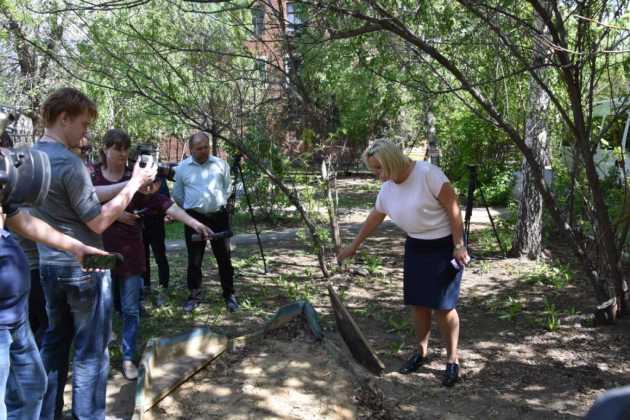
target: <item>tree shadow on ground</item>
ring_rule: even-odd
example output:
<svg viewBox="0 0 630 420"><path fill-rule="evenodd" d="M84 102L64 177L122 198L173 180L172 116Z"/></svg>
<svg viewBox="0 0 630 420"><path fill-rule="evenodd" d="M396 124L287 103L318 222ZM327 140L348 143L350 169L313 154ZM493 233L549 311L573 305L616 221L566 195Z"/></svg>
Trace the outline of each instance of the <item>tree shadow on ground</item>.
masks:
<svg viewBox="0 0 630 420"><path fill-rule="evenodd" d="M224 354L160 404L152 412L170 418L299 418L305 416L315 419L350 419L355 417L355 410L352 400L352 378L301 325L301 319L280 330L272 332L241 347Z"/></svg>

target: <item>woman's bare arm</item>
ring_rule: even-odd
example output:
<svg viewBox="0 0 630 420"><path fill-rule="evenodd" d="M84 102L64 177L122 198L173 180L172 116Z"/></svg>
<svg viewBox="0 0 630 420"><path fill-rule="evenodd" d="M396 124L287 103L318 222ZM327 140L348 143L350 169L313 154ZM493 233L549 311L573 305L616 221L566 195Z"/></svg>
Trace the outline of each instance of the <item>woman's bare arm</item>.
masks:
<svg viewBox="0 0 630 420"><path fill-rule="evenodd" d="M354 239L351 245L341 250L338 255L338 261L340 262L344 259L353 255L354 255L363 242L383 221L386 215L386 214L380 212L375 209L373 209L367 217L360 230Z"/></svg>

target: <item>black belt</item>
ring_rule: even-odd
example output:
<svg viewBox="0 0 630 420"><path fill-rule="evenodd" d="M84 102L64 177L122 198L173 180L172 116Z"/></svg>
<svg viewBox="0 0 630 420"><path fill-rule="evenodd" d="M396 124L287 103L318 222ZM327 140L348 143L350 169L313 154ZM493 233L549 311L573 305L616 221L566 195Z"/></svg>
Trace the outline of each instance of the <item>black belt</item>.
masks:
<svg viewBox="0 0 630 420"><path fill-rule="evenodd" d="M213 212L205 213L192 209L187 209L187 211L203 216L210 216L225 212L226 211L226 207L225 206L221 206L219 209Z"/></svg>

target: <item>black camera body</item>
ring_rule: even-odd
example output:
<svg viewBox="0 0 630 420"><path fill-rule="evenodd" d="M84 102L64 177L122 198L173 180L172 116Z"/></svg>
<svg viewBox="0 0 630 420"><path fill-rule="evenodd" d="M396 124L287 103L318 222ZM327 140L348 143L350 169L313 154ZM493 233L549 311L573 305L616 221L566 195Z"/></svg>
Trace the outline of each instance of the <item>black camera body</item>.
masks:
<svg viewBox="0 0 630 420"><path fill-rule="evenodd" d="M8 204L19 206L38 206L46 199L50 187L51 177L51 169L48 155L40 151L23 147L12 149L0 148L0 201L4 207Z"/></svg>
<svg viewBox="0 0 630 420"><path fill-rule="evenodd" d="M161 178L165 178L171 181L174 181L176 164L171 164L160 162L157 158L156 148L151 144L139 144L136 148L132 158L129 159L134 162L139 159L141 167L145 167L148 162L152 160L157 162L157 177Z"/></svg>
<svg viewBox="0 0 630 420"><path fill-rule="evenodd" d="M12 148L0 147L0 202L4 208L9 204L15 206L37 206L43 203L48 194L51 180L51 168L48 156L43 152L26 147ZM15 114L0 112L0 134L8 137L7 127L18 119Z"/></svg>

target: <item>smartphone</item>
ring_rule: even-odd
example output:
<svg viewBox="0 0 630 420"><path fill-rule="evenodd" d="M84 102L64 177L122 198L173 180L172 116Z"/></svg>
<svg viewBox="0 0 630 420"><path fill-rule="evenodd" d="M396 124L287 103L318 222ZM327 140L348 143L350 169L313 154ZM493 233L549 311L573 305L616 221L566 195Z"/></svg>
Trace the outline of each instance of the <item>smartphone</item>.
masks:
<svg viewBox="0 0 630 420"><path fill-rule="evenodd" d="M142 209L136 209L132 211L134 215L139 216L141 216L149 209L145 208L140 208Z"/></svg>
<svg viewBox="0 0 630 420"><path fill-rule="evenodd" d="M112 253L107 255L88 254L84 256L82 266L86 269L109 269L111 270L117 268L124 260L123 256L118 253Z"/></svg>
<svg viewBox="0 0 630 420"><path fill-rule="evenodd" d="M463 269L464 267L461 266L455 258L452 258L450 262L454 269L458 271ZM468 264L471 260L469 256L466 260L466 264Z"/></svg>
<svg viewBox="0 0 630 420"><path fill-rule="evenodd" d="M155 160L153 156L149 154L141 154L139 157L140 164L138 165L143 168L152 165Z"/></svg>

